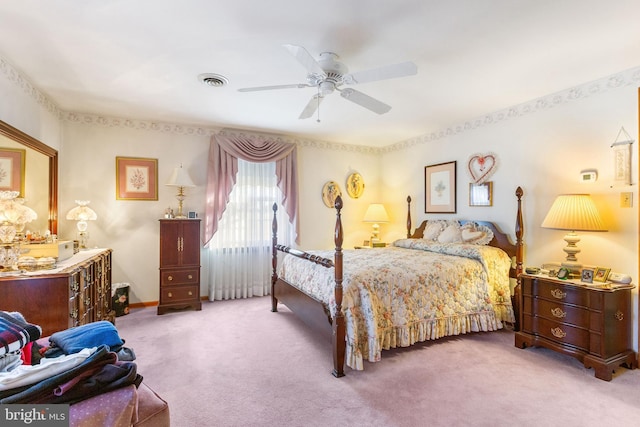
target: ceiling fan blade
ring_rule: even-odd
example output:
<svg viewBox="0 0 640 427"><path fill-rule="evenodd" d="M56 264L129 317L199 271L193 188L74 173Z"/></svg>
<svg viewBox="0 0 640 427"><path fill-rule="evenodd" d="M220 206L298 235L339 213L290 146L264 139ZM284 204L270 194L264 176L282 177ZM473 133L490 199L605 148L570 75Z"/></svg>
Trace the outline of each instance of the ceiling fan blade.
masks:
<svg viewBox="0 0 640 427"><path fill-rule="evenodd" d="M341 89L340 92L341 96L346 99L372 111L378 114L383 114L388 112L392 107L367 95L363 93L356 90L349 88L345 89Z"/></svg>
<svg viewBox="0 0 640 427"><path fill-rule="evenodd" d="M357 72L344 76L344 80L346 84L357 84L380 80L389 79L408 76L417 74L417 65L410 61L409 62L405 62Z"/></svg>
<svg viewBox="0 0 640 427"><path fill-rule="evenodd" d="M301 84L291 84L283 85L265 86L257 87L241 88L237 90L240 92L262 91L264 90L286 89L291 88L301 88L312 87L311 85L305 84L299 83Z"/></svg>
<svg viewBox="0 0 640 427"><path fill-rule="evenodd" d="M323 76L326 74L322 68L309 52L303 47L289 44L285 44L284 47L306 68L309 73Z"/></svg>
<svg viewBox="0 0 640 427"><path fill-rule="evenodd" d="M306 119L311 117L315 113L318 108L320 103L324 98L323 96L316 94L310 100L304 109L300 114L299 119Z"/></svg>

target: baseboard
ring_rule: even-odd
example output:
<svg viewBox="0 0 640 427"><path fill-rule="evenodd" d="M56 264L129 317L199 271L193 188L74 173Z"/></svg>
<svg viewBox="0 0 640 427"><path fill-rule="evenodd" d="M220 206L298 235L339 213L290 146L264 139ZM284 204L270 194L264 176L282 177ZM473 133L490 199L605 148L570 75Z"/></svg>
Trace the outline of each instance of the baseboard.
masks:
<svg viewBox="0 0 640 427"><path fill-rule="evenodd" d="M144 302L130 303L129 306L130 309L139 308L151 307L155 307L157 306L159 302L157 301L146 301L148 302ZM208 296L201 296L201 301L206 301L208 300Z"/></svg>

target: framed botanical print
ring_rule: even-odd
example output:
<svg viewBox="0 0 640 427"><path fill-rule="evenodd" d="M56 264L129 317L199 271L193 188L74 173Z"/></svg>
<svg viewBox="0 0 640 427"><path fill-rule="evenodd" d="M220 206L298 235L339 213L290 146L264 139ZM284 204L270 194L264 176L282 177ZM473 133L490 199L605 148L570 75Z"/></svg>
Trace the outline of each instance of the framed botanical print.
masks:
<svg viewBox="0 0 640 427"><path fill-rule="evenodd" d="M116 157L116 200L143 200L154 201L158 200L158 176L157 172L158 160L150 158Z"/></svg>
<svg viewBox="0 0 640 427"><path fill-rule="evenodd" d="M26 150L22 149L6 148L0 148L0 191L15 191L19 192L19 197L25 197L24 193L25 181L25 162Z"/></svg>
<svg viewBox="0 0 640 427"><path fill-rule="evenodd" d="M425 213L456 213L456 161L443 163L427 166L425 168Z"/></svg>

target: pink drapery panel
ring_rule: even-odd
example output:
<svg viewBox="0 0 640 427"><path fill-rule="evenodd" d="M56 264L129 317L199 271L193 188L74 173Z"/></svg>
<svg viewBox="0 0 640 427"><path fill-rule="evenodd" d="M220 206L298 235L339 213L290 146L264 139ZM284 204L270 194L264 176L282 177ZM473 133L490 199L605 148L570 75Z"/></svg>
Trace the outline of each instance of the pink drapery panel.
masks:
<svg viewBox="0 0 640 427"><path fill-rule="evenodd" d="M209 242L217 230L219 222L229 201L229 196L235 183L238 169L238 159L257 163L276 162L277 185L284 195L282 203L291 221L295 226L296 240L299 244L298 195L297 172L297 148L295 144L272 140L257 136L251 136L212 135L209 153L207 177L205 224L205 245Z"/></svg>

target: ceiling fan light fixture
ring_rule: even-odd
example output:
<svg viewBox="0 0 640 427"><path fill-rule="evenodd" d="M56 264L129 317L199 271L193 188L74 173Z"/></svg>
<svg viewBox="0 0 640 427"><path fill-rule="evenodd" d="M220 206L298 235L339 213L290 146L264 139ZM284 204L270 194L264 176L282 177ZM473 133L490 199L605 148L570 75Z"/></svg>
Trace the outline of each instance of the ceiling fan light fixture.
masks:
<svg viewBox="0 0 640 427"><path fill-rule="evenodd" d="M229 82L227 78L219 74L211 73L203 73L198 76L198 80L204 84L209 86L216 87L221 87L227 85Z"/></svg>

